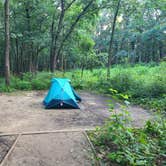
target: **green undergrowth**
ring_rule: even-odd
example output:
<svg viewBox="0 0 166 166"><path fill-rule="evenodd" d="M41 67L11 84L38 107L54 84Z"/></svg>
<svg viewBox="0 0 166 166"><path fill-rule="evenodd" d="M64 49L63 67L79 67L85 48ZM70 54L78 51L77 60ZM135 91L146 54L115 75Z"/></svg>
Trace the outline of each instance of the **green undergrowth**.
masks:
<svg viewBox="0 0 166 166"><path fill-rule="evenodd" d="M105 124L103 127L98 128L93 132L89 132L88 134L96 150L97 154L97 159L105 166L162 166L166 165L166 119L160 115L156 115L155 119L146 122L146 124L141 128L133 128L131 124L130 117L129 113L123 108L121 113L117 113L111 116L109 120Z"/></svg>
<svg viewBox="0 0 166 166"><path fill-rule="evenodd" d="M47 90L50 86L50 82L51 78L56 77L65 77L70 79L72 84L75 89L84 90L89 90L107 94L114 95L110 89L116 90L119 95L115 94L117 98L121 99L121 94L126 94L130 97L127 99L132 102L143 106L144 107L159 111L165 111L166 109L166 63L164 62L157 65L152 64L144 65L137 65L133 66L129 65L121 65L113 66L111 70L110 78L108 81L106 78L106 69L95 69L91 71L86 69L84 72L83 77L81 77L81 70L72 70L65 73L58 71L54 73L44 72L39 72L35 75L28 73L22 74L21 78L13 76L12 75L10 87L6 88L4 84L4 79L0 79L0 92L8 91L21 90Z"/></svg>

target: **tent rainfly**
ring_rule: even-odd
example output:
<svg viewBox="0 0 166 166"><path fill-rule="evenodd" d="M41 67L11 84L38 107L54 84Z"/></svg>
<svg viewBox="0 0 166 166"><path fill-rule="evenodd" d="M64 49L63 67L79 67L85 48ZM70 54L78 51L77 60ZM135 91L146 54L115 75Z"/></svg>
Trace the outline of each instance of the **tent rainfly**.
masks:
<svg viewBox="0 0 166 166"><path fill-rule="evenodd" d="M43 102L43 105L44 103L46 109L57 108L68 108L79 109L79 107L77 103L79 101L81 101L81 99L74 90L71 85L69 79L59 78L53 78L51 81L51 86L49 91Z"/></svg>

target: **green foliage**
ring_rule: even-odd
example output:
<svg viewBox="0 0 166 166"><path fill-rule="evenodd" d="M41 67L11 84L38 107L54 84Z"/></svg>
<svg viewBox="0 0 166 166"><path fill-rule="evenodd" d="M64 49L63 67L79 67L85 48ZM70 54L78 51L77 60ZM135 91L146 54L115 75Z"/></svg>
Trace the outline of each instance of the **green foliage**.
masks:
<svg viewBox="0 0 166 166"><path fill-rule="evenodd" d="M110 31L117 1L118 0L94 0L92 1L88 0L84 1L80 0L74 1L70 0L66 1L38 0L19 0L10 2L10 39L11 37L10 66L11 72L18 75L27 72L48 70L50 63L50 56L51 50L57 54L58 60L56 65L57 69L63 70L80 68L85 69L92 69L96 67L105 67L108 61L108 52L110 37ZM159 0L154 1L144 0L130 0L126 1L122 0L117 18L112 50L112 64L116 64L129 63L134 64L140 62L148 63L153 61L158 63L165 60L166 25L165 22L165 0ZM5 47L4 30L4 6L2 2L0 4L0 43L1 47L0 52L0 75L3 76L4 72L4 51ZM113 84L124 79L129 79L125 75L122 79L118 81L114 77ZM64 3L65 13L62 12L61 5L62 1ZM123 90L131 86L124 84L127 87L116 87ZM154 96L157 94L151 94Z"/></svg>
<svg viewBox="0 0 166 166"><path fill-rule="evenodd" d="M149 108L155 111L160 111L158 112L165 111L166 109L166 96L164 96L160 98L147 98L149 97L145 98L140 98L140 100L136 99L134 99L132 100L136 103L134 104L138 104L146 108Z"/></svg>
<svg viewBox="0 0 166 166"><path fill-rule="evenodd" d="M32 80L32 84L31 82L32 86L32 89L35 90L47 90L49 88L50 84L50 80L43 80L39 79L36 79Z"/></svg>
<svg viewBox="0 0 166 166"><path fill-rule="evenodd" d="M166 164L166 136L166 121L165 117L158 116L152 121L147 121L146 125L142 128L138 128L136 129L131 127L130 117L128 113L123 108L121 113L112 115L103 127L99 128L94 132L89 133L91 140L95 146L98 154L98 157L104 165L108 165L135 166L161 166Z"/></svg>
<svg viewBox="0 0 166 166"><path fill-rule="evenodd" d="M28 73L24 73L22 77L22 80L29 81L31 81L33 77L33 74L29 72Z"/></svg>
<svg viewBox="0 0 166 166"><path fill-rule="evenodd" d="M31 90L31 83L27 81L18 81L15 86L15 89L22 90Z"/></svg>
<svg viewBox="0 0 166 166"><path fill-rule="evenodd" d="M124 67L122 68L121 66L113 68L111 71L110 81L100 78L98 84L99 90L100 88L102 92L113 95L111 91L109 91L110 87L117 90L119 95L115 95L120 98L120 94L123 93L128 94L130 100L138 104L142 104L142 105L152 109L157 110L163 111L166 110L165 100L166 88L166 77L164 73L166 72L166 67L164 63L163 63L158 66L142 66L128 67Z"/></svg>
<svg viewBox="0 0 166 166"><path fill-rule="evenodd" d="M12 91L16 90L11 87L6 87L5 85L1 85L0 88L0 92L14 92Z"/></svg>
<svg viewBox="0 0 166 166"><path fill-rule="evenodd" d="M163 0L150 1L148 0L130 0L126 1L122 0L121 2L121 6L119 10L119 15L117 16L116 25L113 43L112 54L113 58L112 59L112 64L122 64L127 62L131 63L144 62L149 62L153 61L158 62L162 60L164 56L164 49L163 45L166 41L166 36L165 31L166 27L165 20L165 11L164 7L166 4ZM117 1L113 0L114 1L109 1L109 7L102 10L99 19L95 36L96 48L100 55L102 53L108 52L110 37L110 30L112 26L112 22Z"/></svg>
<svg viewBox="0 0 166 166"><path fill-rule="evenodd" d="M121 92L125 92L131 89L132 85L134 82L134 80L131 74L127 72L119 71L121 72L117 73L112 77L111 76L110 82L110 86L111 84L113 88L116 89Z"/></svg>
<svg viewBox="0 0 166 166"><path fill-rule="evenodd" d="M92 90L97 92L104 93L111 95L119 99L125 99L123 94L127 94L127 101L129 97L130 101L141 105L154 110L161 111L166 111L166 74L165 76L166 70L166 63L164 62L158 65L141 65L129 66L131 65L124 66L120 65L118 66L114 66L111 70L110 80L106 80L106 69L101 69L85 70L83 77L81 77L81 70L72 70L68 72L64 73L57 71L54 73L40 72L35 75L28 73L24 74L20 80L18 77L12 77L11 82L11 89L28 90L45 90L49 88L51 78L56 77L65 77L70 79L72 84L75 89ZM2 83L1 91L7 91L4 86L4 81L0 80ZM115 92L116 89L116 94Z"/></svg>
<svg viewBox="0 0 166 166"><path fill-rule="evenodd" d="M75 82L74 80L72 84L75 89L80 89L81 91L84 87L81 79L80 80L76 79Z"/></svg>

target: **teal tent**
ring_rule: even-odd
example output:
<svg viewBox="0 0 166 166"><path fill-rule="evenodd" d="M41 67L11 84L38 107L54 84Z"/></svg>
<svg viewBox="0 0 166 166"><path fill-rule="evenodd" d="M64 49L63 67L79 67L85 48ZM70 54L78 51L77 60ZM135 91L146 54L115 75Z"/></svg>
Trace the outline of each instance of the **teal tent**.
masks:
<svg viewBox="0 0 166 166"><path fill-rule="evenodd" d="M59 78L53 78L51 81L51 86L49 91L43 102L45 106L46 109L55 108L71 108L78 109L79 107L77 103L79 101L81 101L81 99L76 93L72 87L69 79Z"/></svg>

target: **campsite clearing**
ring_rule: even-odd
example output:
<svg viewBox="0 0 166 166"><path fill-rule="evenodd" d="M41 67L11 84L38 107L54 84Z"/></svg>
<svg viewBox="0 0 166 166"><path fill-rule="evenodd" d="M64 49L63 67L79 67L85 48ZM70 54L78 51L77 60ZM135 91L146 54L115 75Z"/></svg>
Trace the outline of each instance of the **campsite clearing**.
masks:
<svg viewBox="0 0 166 166"><path fill-rule="evenodd" d="M82 128L95 127L103 124L106 119L110 116L110 112L108 110L108 102L109 98L102 96L86 92L81 92L80 95L82 98L82 102L79 104L81 109L53 109L45 110L42 102L46 93L45 91L34 91L30 92L19 92L7 94L0 94L0 106L1 104L0 113L0 132L5 133L11 133L26 132L46 130L69 129L75 129ZM144 121L145 121L151 117L150 111L148 111L136 106L131 106L127 109L130 111L133 121L133 125L137 127L142 126ZM120 110L120 104L115 102L115 110Z"/></svg>
<svg viewBox="0 0 166 166"><path fill-rule="evenodd" d="M16 166L20 165L23 166L34 165L30 163L32 160L35 165L54 166L56 161L56 165L64 166L71 162L71 165L88 165L92 161L85 155L89 153L90 146L89 148L88 142L83 134L82 130L86 129L90 129L94 127L102 125L104 122L111 114L108 110L108 97L106 97L86 92L80 92L80 96L82 97L82 101L79 105L81 109L55 109L45 110L43 104L42 106L42 101L46 93L45 91L34 91L30 92L19 92L7 94L0 94L0 103L1 107L0 112L0 135L10 134L29 133L28 135L22 135L12 153L4 166ZM133 125L136 127L142 126L146 120L151 118L152 116L148 111L138 107L130 106L128 109L131 113L133 120ZM69 132L50 133L42 134L30 134L30 133L46 131L54 131L57 130L65 130ZM2 137L1 138L5 139L9 139L8 144L9 142L9 148L13 142L14 137L10 135L11 139ZM119 111L120 107L120 103L115 103L115 110ZM0 146L0 150L4 152L8 151L4 145ZM77 132L73 132L73 130L78 130Z"/></svg>

